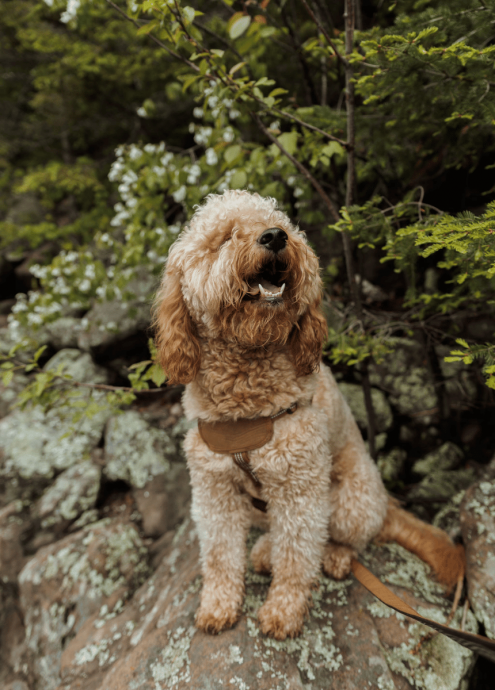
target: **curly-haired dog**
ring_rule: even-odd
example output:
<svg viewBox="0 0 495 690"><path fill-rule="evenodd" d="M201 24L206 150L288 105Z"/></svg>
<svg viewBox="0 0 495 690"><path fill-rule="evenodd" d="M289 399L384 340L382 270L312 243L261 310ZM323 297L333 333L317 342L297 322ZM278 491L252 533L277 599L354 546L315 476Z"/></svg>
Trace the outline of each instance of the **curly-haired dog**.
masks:
<svg viewBox="0 0 495 690"><path fill-rule="evenodd" d="M171 249L156 305L157 344L160 361L171 382L187 383L183 399L186 416L204 423L274 416L297 402L295 414L285 414L273 422L274 434L266 445L249 453L249 475L228 454L211 451L197 428L189 431L185 443L193 494L192 514L198 528L204 582L195 624L204 631L216 632L233 625L238 618L243 600L247 533L253 521L270 530L260 538L250 554L257 571L272 571L273 578L267 599L258 612L263 631L279 639L300 634L312 587L321 566L331 577L344 578L349 572L351 559L373 538L397 541L432 565L439 580L452 587L463 567L462 554L443 532L423 523L396 506L387 496L378 472L366 450L356 423L328 368L320 364L322 345L328 329L319 308L322 293L318 262L305 237L276 206L275 200L241 191L229 191L221 195L210 195ZM252 497L267 503L266 515L253 507Z"/></svg>

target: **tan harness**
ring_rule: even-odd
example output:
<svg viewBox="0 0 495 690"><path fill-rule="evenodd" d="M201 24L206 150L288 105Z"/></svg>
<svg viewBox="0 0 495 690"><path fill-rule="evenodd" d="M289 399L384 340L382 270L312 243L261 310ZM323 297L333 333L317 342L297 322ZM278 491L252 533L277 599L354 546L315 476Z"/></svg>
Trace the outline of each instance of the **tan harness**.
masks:
<svg viewBox="0 0 495 690"><path fill-rule="evenodd" d="M261 487L261 483L250 463L248 452L264 447L273 437L273 421L287 414L293 414L297 408L297 402L289 407L270 417L261 417L254 419L242 419L226 422L206 422L199 420L198 425L200 436L211 451L224 454L230 454L239 468L244 471L257 487ZM357 580L384 604L442 633L467 648L495 662L495 642L486 637L455 629L422 616L389 589L364 566L353 558L351 564L352 571ZM262 512L267 512L267 503L261 499L250 496L253 506Z"/></svg>
<svg viewBox="0 0 495 690"><path fill-rule="evenodd" d="M293 414L297 408L297 402L293 402L291 406L269 417L261 417L253 419L240 419L235 421L221 422L205 422L199 419L198 428L201 437L211 451L224 454L230 454L238 467L245 472L257 487L261 487L261 483L250 463L248 452L264 447L271 439L274 431L273 422L286 414ZM251 501L254 507L263 512L267 511L267 503L261 499L251 496Z"/></svg>

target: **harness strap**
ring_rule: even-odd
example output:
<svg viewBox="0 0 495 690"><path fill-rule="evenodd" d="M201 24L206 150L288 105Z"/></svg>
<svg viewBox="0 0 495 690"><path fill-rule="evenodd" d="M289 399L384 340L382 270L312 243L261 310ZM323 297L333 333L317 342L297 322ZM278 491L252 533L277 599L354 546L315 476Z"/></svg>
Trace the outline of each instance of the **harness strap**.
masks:
<svg viewBox="0 0 495 690"><path fill-rule="evenodd" d="M240 469L244 471L252 480L257 487L261 487L261 483L254 470L250 464L248 452L245 451L240 453L238 452L232 454L234 461ZM297 402L293 402L290 407L282 410L270 417L273 421L287 414L293 414L297 408ZM267 505L266 501L251 496L251 501L254 507L263 512L267 512Z"/></svg>

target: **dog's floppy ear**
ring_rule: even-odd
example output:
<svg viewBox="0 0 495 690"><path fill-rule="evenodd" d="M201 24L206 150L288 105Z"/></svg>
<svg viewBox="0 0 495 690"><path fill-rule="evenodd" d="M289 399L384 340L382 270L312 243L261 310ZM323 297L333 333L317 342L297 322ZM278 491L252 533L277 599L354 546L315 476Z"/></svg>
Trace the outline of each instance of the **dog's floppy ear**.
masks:
<svg viewBox="0 0 495 690"><path fill-rule="evenodd" d="M292 331L289 341L289 346L292 359L296 367L296 372L298 376L308 375L318 369L320 363L323 344L327 337L328 333L328 327L325 319L319 307L319 299L318 302L310 306L306 312L302 315Z"/></svg>
<svg viewBox="0 0 495 690"><path fill-rule="evenodd" d="M179 269L170 264L165 272L160 289L155 300L154 315L154 324L156 332L155 340L159 361L168 378L168 383L190 383L198 374L200 363L200 346L195 327L186 306L182 292Z"/></svg>

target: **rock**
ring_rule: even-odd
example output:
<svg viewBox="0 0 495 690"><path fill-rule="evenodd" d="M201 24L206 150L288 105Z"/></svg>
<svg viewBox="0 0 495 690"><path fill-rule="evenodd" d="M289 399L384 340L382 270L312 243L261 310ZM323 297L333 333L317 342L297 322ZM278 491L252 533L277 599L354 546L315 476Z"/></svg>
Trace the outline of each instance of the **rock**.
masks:
<svg viewBox="0 0 495 690"><path fill-rule="evenodd" d="M22 536L27 526L27 522L26 517L22 515L23 509L22 501L15 501L0 510L0 582L4 584L12 583L16 583L18 574L24 565L24 556L21 541Z"/></svg>
<svg viewBox="0 0 495 690"><path fill-rule="evenodd" d="M466 492L461 508L461 526L466 552L467 569L466 574L468 585L469 599L478 620L484 625L486 636L495 639L495 477L481 481L470 487Z"/></svg>
<svg viewBox="0 0 495 690"><path fill-rule="evenodd" d="M406 451L400 448L393 448L390 452L383 456L380 456L377 462L377 465L383 480L387 486L392 485L398 480L404 468L407 457Z"/></svg>
<svg viewBox="0 0 495 690"><path fill-rule="evenodd" d="M97 446L110 413L109 409L103 405L91 418L84 415L75 427L70 418L61 418L56 409L44 412L38 407L15 411L0 420L0 476L5 483L8 499L12 500L23 496L30 497L40 492L57 472L71 467L88 456L91 450ZM92 401L98 401L97 395L93 394Z"/></svg>
<svg viewBox="0 0 495 690"><path fill-rule="evenodd" d="M142 517L142 528L145 536L159 537L182 521L189 512L190 507L189 503L191 495L188 472L184 463L173 463L168 472L160 474L154 477L141 489L134 489L133 493L137 507Z"/></svg>
<svg viewBox="0 0 495 690"><path fill-rule="evenodd" d="M82 627L86 620L98 612L118 610L122 603L143 581L148 575L147 552L135 527L115 520L104 520L40 550L26 565L19 575L20 601L26 628L26 653L30 672L36 677L36 690L54 690L60 683L60 660L64 649L70 640Z"/></svg>
<svg viewBox="0 0 495 690"><path fill-rule="evenodd" d="M44 329L48 337L48 341L57 351L65 348L77 348L79 332L81 328L81 320L73 316L63 316L55 320L46 324Z"/></svg>
<svg viewBox="0 0 495 690"><path fill-rule="evenodd" d="M433 525L442 529L449 535L452 540L456 540L461 536L460 517L460 507L465 494L465 490L461 490L456 494L438 511L433 520Z"/></svg>
<svg viewBox="0 0 495 690"><path fill-rule="evenodd" d="M88 351L94 348L108 348L148 327L151 319L150 308L151 302L150 298L158 282L158 278L152 275L146 267L141 267L134 278L127 285L124 292L131 296L126 300L121 298L108 301L95 303L85 316L82 323L83 327L78 336L78 347L82 350Z"/></svg>
<svg viewBox="0 0 495 690"><path fill-rule="evenodd" d="M143 519L143 530L146 536L157 537L173 527L187 515L190 494L189 477L180 447L180 441L188 425L181 421L168 431L152 427L136 412L131 410L110 419L107 426L105 441L106 461L105 474L111 480L122 479L133 487L135 500Z"/></svg>
<svg viewBox="0 0 495 690"><path fill-rule="evenodd" d="M62 366L61 374L70 376L76 381L86 383L108 383L108 375L106 369L95 364L92 359L90 354L74 348L65 348L56 353L44 366L45 371L55 371Z"/></svg>
<svg viewBox="0 0 495 690"><path fill-rule="evenodd" d="M361 429L366 430L368 426L367 415L363 391L361 386L356 384L341 382L339 388L348 403L355 418ZM393 422L393 417L391 409L384 394L376 388L372 388L371 393L372 401L375 414L375 424L377 433L387 431L391 426Z"/></svg>
<svg viewBox="0 0 495 690"><path fill-rule="evenodd" d="M413 471L418 474L425 476L437 471L444 471L456 469L460 464L463 458L463 451L454 444L450 442L446 442L436 450L430 453L424 458L416 462L413 466Z"/></svg>
<svg viewBox="0 0 495 690"><path fill-rule="evenodd" d="M88 460L79 463L63 472L57 478L54 484L47 489L37 504L34 512L40 520L42 529L53 528L63 529L87 510L94 508L100 486L101 468Z"/></svg>
<svg viewBox="0 0 495 690"><path fill-rule="evenodd" d="M40 223L45 217L46 211L41 204L37 196L32 191L17 195L14 202L6 214L5 221L11 223L18 225L27 225Z"/></svg>
<svg viewBox="0 0 495 690"><path fill-rule="evenodd" d="M395 339L396 349L391 353L384 356L380 364L370 363L370 383L389 393L389 401L401 414L413 416L418 423L430 425L433 412L437 407L437 397L435 391L434 380L428 368L426 353L419 343L404 339Z"/></svg>
<svg viewBox="0 0 495 690"><path fill-rule="evenodd" d="M413 472L423 475L423 479L408 492L408 500L422 499L431 500L435 499L448 500L475 480L475 472L472 468L457 469L463 457L462 451L449 441L413 465Z"/></svg>
<svg viewBox="0 0 495 690"><path fill-rule="evenodd" d="M62 655L60 690L120 690L124 688L152 688L156 690L184 690L191 688L237 688L243 690L331 690L377 688L461 690L466 687L474 662L473 653L440 634L416 647L428 629L380 603L352 578L339 582L321 576L313 596L313 604L301 637L280 642L262 635L255 615L267 594L270 577L255 574L249 567L243 614L235 627L218 635L207 635L194 628L194 617L198 604L201 583L198 548L194 528L188 520L177 532L156 572L135 594L132 600L118 615L94 614L71 641ZM439 586L429 579L427 566L398 545L370 546L363 559L371 569L412 606L436 620L445 621L450 607ZM471 632L477 628L474 614L468 613L467 627ZM462 612L458 610L454 625L459 625Z"/></svg>

